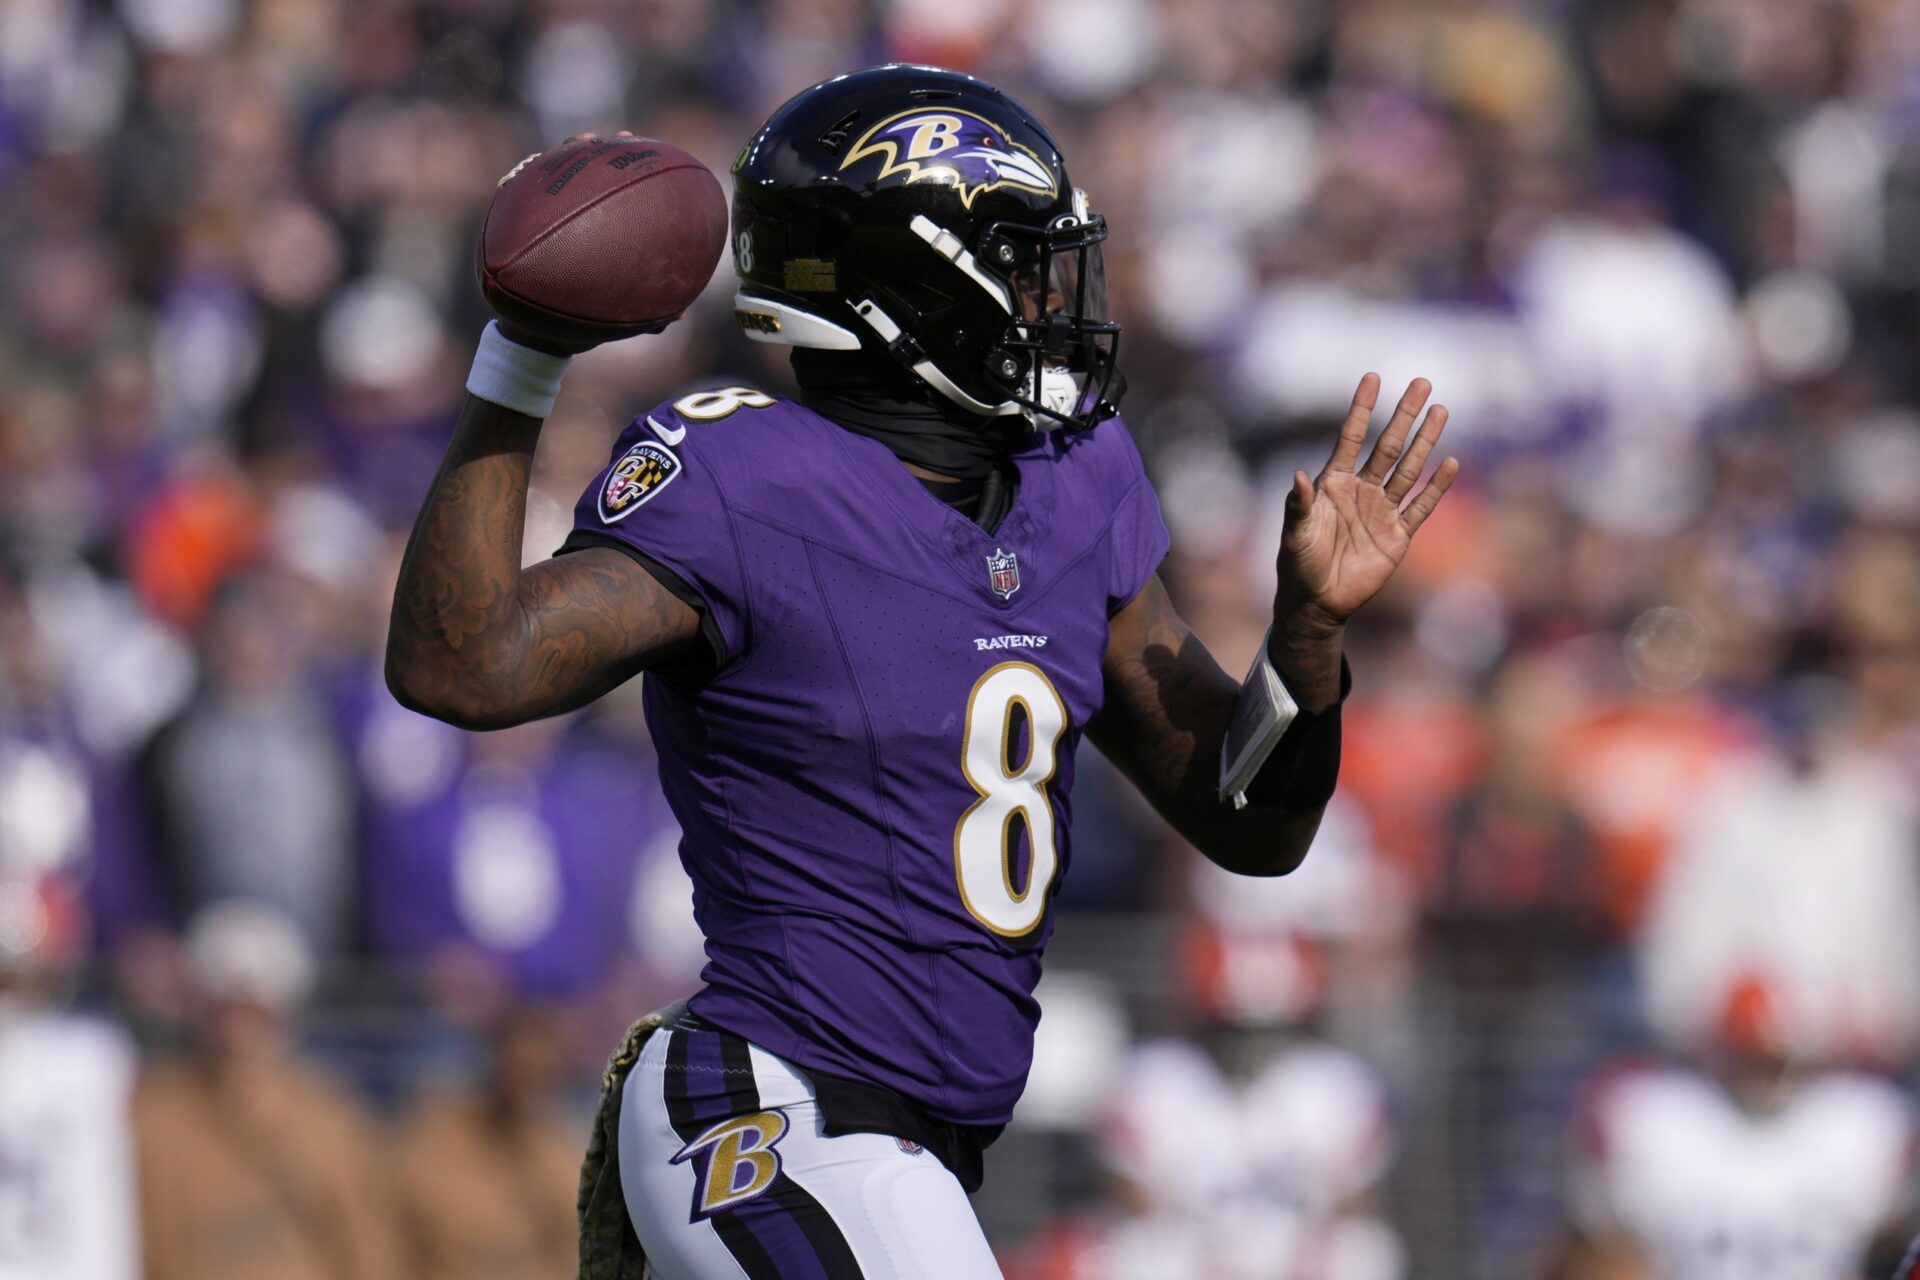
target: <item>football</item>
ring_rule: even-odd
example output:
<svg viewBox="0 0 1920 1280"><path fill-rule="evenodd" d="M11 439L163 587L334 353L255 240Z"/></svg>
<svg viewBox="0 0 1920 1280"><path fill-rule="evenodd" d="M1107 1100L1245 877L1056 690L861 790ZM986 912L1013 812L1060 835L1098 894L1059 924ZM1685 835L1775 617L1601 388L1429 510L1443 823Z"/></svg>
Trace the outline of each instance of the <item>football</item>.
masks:
<svg viewBox="0 0 1920 1280"><path fill-rule="evenodd" d="M657 328L682 313L709 281L727 241L728 213L722 185L704 165L682 149L656 139L623 137L579 139L526 158L499 182L481 233L478 256L479 281L491 306L513 327L560 344L579 345L611 341Z"/></svg>

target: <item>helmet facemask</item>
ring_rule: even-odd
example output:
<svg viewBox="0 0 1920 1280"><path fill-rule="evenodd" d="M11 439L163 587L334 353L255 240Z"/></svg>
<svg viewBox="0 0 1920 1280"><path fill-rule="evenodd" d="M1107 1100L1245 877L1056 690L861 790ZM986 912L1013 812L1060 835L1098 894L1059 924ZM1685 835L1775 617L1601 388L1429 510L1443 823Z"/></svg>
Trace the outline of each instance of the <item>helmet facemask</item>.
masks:
<svg viewBox="0 0 1920 1280"><path fill-rule="evenodd" d="M1000 347L1016 361L1013 376L1006 376L1004 363L993 371L1036 426L1086 430L1113 415L1124 386L1116 365L1120 326L1111 320L1102 251L1108 230L1103 218L1085 213L1085 195L1075 191L1076 213L1064 215L1044 230L1009 222L990 225L983 236L989 262L1007 262L1006 248L1012 248L1012 266L1007 279L1014 315Z"/></svg>

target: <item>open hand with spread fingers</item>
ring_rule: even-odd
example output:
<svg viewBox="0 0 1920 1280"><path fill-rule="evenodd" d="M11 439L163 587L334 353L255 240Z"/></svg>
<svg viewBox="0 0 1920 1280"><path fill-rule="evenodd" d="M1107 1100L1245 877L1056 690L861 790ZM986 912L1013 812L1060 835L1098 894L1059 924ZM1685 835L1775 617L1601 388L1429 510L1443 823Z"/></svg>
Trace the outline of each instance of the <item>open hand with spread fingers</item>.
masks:
<svg viewBox="0 0 1920 1280"><path fill-rule="evenodd" d="M1359 460L1382 384L1378 374L1366 373L1358 386L1329 460L1316 479L1297 470L1288 499L1280 554L1271 657L1305 706L1320 701L1329 680L1337 691L1337 664L1329 676L1324 663L1305 660L1309 651L1328 652L1326 641L1337 638L1347 619L1385 585L1403 560L1419 527L1433 512L1459 473L1460 464L1447 456L1416 495L1414 489L1448 419L1448 410L1437 404L1420 419L1432 387L1419 377L1409 384L1363 466Z"/></svg>

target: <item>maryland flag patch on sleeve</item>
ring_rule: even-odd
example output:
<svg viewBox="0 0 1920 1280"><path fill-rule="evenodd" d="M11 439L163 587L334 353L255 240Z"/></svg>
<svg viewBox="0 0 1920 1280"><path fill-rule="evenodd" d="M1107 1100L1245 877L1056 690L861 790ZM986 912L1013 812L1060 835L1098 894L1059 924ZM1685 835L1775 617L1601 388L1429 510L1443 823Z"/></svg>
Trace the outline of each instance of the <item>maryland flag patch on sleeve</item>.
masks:
<svg viewBox="0 0 1920 1280"><path fill-rule="evenodd" d="M672 449L661 443L649 440L635 443L613 464L599 498L599 514L603 522L610 524L623 518L655 495L680 473L682 464Z"/></svg>

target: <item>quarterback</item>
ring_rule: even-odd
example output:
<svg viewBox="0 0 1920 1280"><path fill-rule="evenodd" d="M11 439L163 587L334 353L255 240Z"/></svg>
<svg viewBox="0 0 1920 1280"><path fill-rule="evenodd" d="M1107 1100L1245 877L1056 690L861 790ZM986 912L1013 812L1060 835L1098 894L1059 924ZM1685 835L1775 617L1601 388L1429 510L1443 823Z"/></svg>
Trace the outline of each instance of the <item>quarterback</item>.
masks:
<svg viewBox="0 0 1920 1280"><path fill-rule="evenodd" d="M1293 477L1268 643L1245 683L1224 674L1175 611L1156 574L1169 540L1136 448L1115 410L1123 388L1099 255L1108 227L1070 180L1052 136L1019 104L976 78L928 68L890 65L839 77L804 91L771 115L735 162L731 237L743 331L791 348L796 400L734 385L690 394L635 418L577 507L574 531L553 559L522 569L520 552L530 460L570 350L496 321L482 339L461 421L412 535L395 596L387 660L389 686L406 706L470 729L501 727L578 708L639 673L709 961L691 1001L640 1021L614 1058L582 1189L583 1276L988 1278L1000 1274L966 1198L1028 1075L1051 897L1069 860L1075 754L1084 736L1110 757L1179 832L1219 865L1246 875L1282 876L1304 858L1338 774L1343 625L1391 576L1460 469L1448 458L1420 483L1447 416L1414 381L1363 459L1380 379L1364 376L1323 471Z"/></svg>

